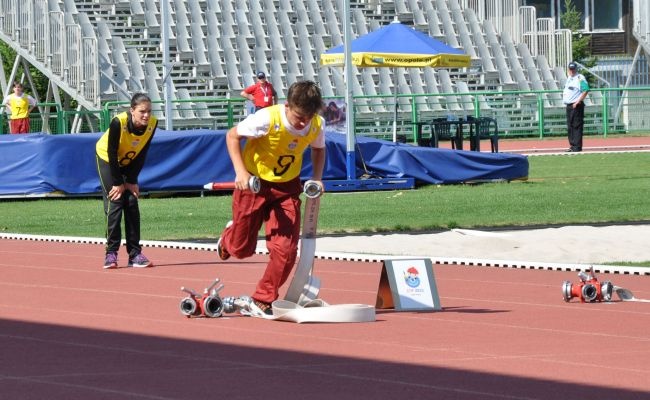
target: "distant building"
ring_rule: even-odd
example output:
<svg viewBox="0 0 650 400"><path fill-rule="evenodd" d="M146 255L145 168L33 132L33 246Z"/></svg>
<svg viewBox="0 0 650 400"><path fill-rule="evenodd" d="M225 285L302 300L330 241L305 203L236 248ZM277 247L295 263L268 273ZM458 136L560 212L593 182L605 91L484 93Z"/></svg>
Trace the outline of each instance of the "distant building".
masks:
<svg viewBox="0 0 650 400"><path fill-rule="evenodd" d="M632 14L633 0L573 0L573 3L582 16L583 26L582 32L590 36L591 55L634 54L637 46L637 42L633 35L633 21ZM537 18L553 18L556 26L562 28L561 15L566 11L565 0L523 0L523 5L536 7Z"/></svg>

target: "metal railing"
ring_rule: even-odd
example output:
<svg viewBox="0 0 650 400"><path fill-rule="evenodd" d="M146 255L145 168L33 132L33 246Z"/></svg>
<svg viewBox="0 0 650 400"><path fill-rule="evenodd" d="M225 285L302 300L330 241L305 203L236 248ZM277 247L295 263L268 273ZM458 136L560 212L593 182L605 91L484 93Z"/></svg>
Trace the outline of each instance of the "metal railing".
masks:
<svg viewBox="0 0 650 400"><path fill-rule="evenodd" d="M426 136L430 127L425 123L436 118L465 119L468 115L477 118L483 116L495 118L498 122L501 138L540 138L566 135L566 116L560 90L539 91L504 91L397 95L397 135L409 142L414 142L417 125L421 125ZM650 87L624 88L593 88L587 98L585 112L585 135L602 135L650 132ZM172 114L179 116L174 122L175 131L195 129L226 130L244 118L248 112L245 101L239 98L195 98L190 100L177 100L172 102ZM128 102L106 102L101 110L82 111L74 110L63 110L61 106L53 103L39 104L38 111L30 115L32 132L61 133L103 132L108 128L111 118L118 113L128 109ZM355 134L392 140L395 103L395 95L354 96ZM153 101L153 112L160 120L159 128L164 127L164 101ZM0 114L0 133L8 133L6 114Z"/></svg>
<svg viewBox="0 0 650 400"><path fill-rule="evenodd" d="M178 100L172 101L172 115L176 115L180 118L175 119L173 124L174 130L205 129L219 130L228 129L244 118L247 113L245 100L240 98L235 99L225 98L196 98L189 100ZM129 102L121 101L113 101L105 104L101 111L101 130L105 131L109 126L111 120L117 113L128 110ZM152 112L159 120L159 129L164 127L164 101L152 101Z"/></svg>
<svg viewBox="0 0 650 400"><path fill-rule="evenodd" d="M465 94L401 95L397 96L408 99L408 106L398 99L398 115L397 126L398 134L410 141L415 141L416 124L439 118L463 119L469 116L477 118L483 116L495 118L499 124L500 136L506 138L520 138L533 137L540 138L566 135L566 114L565 107L561 102L561 90L547 90L543 91L520 91L474 92ZM586 101L585 116L585 135L600 135L650 132L650 116L647 112L650 101L650 87L626 88L600 88L592 89ZM362 115L356 113L355 133L390 140L392 135L392 117L371 111ZM364 98L381 97L385 109L394 109L394 100L387 96L366 96ZM355 97L355 103L359 100L363 97ZM610 99L617 99L617 102L611 102ZM425 123L424 130L428 129Z"/></svg>
<svg viewBox="0 0 650 400"><path fill-rule="evenodd" d="M53 74L61 80L58 84L61 88L81 94L85 105L88 100L95 107L100 108L99 87L99 71L98 44L94 37L84 37L79 24L66 22L65 14L61 11L49 11L48 0L32 0L28 1L14 0L0 0L0 32L6 36L9 42L27 52L36 62L32 63L37 67L50 69Z"/></svg>

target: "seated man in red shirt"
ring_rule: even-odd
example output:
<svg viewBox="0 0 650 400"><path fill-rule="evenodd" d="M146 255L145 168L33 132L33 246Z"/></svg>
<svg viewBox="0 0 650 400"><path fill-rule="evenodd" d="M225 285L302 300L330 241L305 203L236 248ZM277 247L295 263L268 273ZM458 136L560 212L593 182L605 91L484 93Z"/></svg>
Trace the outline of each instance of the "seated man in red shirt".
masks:
<svg viewBox="0 0 650 400"><path fill-rule="evenodd" d="M257 83L254 84L246 88L240 93L242 97L252 101L256 111L269 106L276 104L278 99L277 94L272 84L266 80L266 76L264 72L257 72Z"/></svg>

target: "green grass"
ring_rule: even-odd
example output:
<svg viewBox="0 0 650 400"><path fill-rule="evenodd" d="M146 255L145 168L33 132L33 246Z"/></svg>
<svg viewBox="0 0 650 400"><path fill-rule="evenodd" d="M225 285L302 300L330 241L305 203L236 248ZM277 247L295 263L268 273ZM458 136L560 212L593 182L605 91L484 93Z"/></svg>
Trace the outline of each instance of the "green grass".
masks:
<svg viewBox="0 0 650 400"><path fill-rule="evenodd" d="M529 158L530 167L529 180L475 185L426 185L415 190L350 193L328 193L322 198L319 221L319 232L323 234L366 232L426 231L454 228L484 228L607 223L619 223L650 220L650 154L633 153L629 154L586 154L578 156L538 156ZM11 200L0 201L0 232L55 235L103 237L104 220L101 200L97 198ZM142 238L148 240L216 239L225 223L230 219L231 196L227 195L211 195L204 197L167 197L151 196L141 198Z"/></svg>

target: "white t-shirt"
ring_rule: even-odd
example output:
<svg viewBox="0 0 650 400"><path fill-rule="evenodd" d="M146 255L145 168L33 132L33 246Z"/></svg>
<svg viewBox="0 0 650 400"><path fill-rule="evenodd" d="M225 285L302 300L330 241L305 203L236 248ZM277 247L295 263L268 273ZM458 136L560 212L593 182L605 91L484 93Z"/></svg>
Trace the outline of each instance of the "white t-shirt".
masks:
<svg viewBox="0 0 650 400"><path fill-rule="evenodd" d="M575 103L583 92L588 91L589 87L587 82L585 78L582 74L577 74L573 76L568 76L565 85L563 92L563 103L567 105Z"/></svg>
<svg viewBox="0 0 650 400"><path fill-rule="evenodd" d="M253 114L248 115L246 118L237 125L237 132L240 136L256 138L261 137L267 134L269 130L271 117L267 108L263 108ZM297 129L292 126L287 119L285 107L284 105L279 105L282 122L289 133L295 136L305 136L309 131L311 123L306 125L303 129ZM324 128L310 145L312 148L325 148L325 143ZM323 129L325 125L325 120L321 121ZM317 117L323 119L321 115Z"/></svg>

